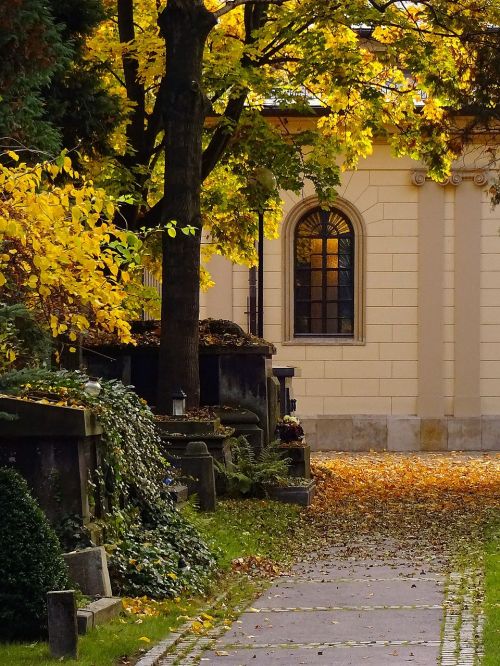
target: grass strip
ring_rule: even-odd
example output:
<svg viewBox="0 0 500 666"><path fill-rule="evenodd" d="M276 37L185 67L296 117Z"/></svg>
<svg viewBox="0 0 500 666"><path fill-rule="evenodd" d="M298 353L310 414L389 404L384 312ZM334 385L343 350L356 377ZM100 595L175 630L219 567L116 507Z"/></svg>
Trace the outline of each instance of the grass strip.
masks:
<svg viewBox="0 0 500 666"><path fill-rule="evenodd" d="M484 651L483 666L498 666L500 651L500 520L489 529L485 547L485 573L484 630L483 637Z"/></svg>

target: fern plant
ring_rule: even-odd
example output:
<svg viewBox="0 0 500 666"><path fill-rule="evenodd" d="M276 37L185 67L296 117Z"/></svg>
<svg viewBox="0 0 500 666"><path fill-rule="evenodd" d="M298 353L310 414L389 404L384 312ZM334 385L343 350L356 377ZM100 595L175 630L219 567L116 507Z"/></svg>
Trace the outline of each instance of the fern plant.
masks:
<svg viewBox="0 0 500 666"><path fill-rule="evenodd" d="M248 496L263 495L266 485L274 485L281 484L288 475L289 459L283 456L283 452L279 447L279 442L272 442L266 445L257 455L249 442L243 435L237 438L230 438L226 444L230 459L224 464L218 461L215 462L218 471L225 480L227 490L230 495L244 495Z"/></svg>

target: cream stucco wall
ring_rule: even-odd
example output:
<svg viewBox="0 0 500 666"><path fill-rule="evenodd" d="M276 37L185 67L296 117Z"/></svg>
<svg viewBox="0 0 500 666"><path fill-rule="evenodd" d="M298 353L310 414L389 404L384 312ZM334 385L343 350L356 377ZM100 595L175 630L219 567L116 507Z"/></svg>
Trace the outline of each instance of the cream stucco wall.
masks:
<svg viewBox="0 0 500 666"><path fill-rule="evenodd" d="M357 171L344 173L338 196L356 209L364 228L363 305L363 342L330 341L307 343L287 340L286 309L287 270L285 265L286 237L264 241L264 336L278 347L274 363L297 368L293 384L299 414L305 418L347 415L416 415L426 418L500 415L500 208L492 211L482 172L473 165L460 165L446 186L428 181L416 162L391 157L387 146L377 145L372 156L362 162ZM248 270L218 259L214 273L217 285L205 299L205 314L231 318L247 329ZM315 195L311 183L305 182L301 198L284 191L284 226L302 199Z"/></svg>

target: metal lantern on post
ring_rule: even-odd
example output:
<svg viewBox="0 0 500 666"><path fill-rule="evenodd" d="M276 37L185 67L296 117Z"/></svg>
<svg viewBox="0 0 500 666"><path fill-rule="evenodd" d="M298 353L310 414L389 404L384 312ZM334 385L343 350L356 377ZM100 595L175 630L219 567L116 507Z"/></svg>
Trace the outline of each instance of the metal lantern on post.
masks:
<svg viewBox="0 0 500 666"><path fill-rule="evenodd" d="M172 393L172 416L184 416L186 412L186 400L187 394L180 388Z"/></svg>

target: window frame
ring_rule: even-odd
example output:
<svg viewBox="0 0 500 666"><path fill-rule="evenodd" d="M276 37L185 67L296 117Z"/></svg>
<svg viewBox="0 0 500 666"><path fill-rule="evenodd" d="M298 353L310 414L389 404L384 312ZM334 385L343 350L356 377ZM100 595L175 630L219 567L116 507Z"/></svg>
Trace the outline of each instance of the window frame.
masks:
<svg viewBox="0 0 500 666"><path fill-rule="evenodd" d="M284 247L284 271L285 285L283 303L284 315L283 345L356 345L365 344L364 328L365 324L364 307L365 247L365 241L364 222L358 210L348 201L340 197L336 199L331 209L336 209L349 221L354 237L354 245L353 249L354 257L354 318L352 335L330 334L312 335L295 333L295 242L297 225L316 209L321 206L316 196L305 198L295 205L286 217L284 223L283 237Z"/></svg>

